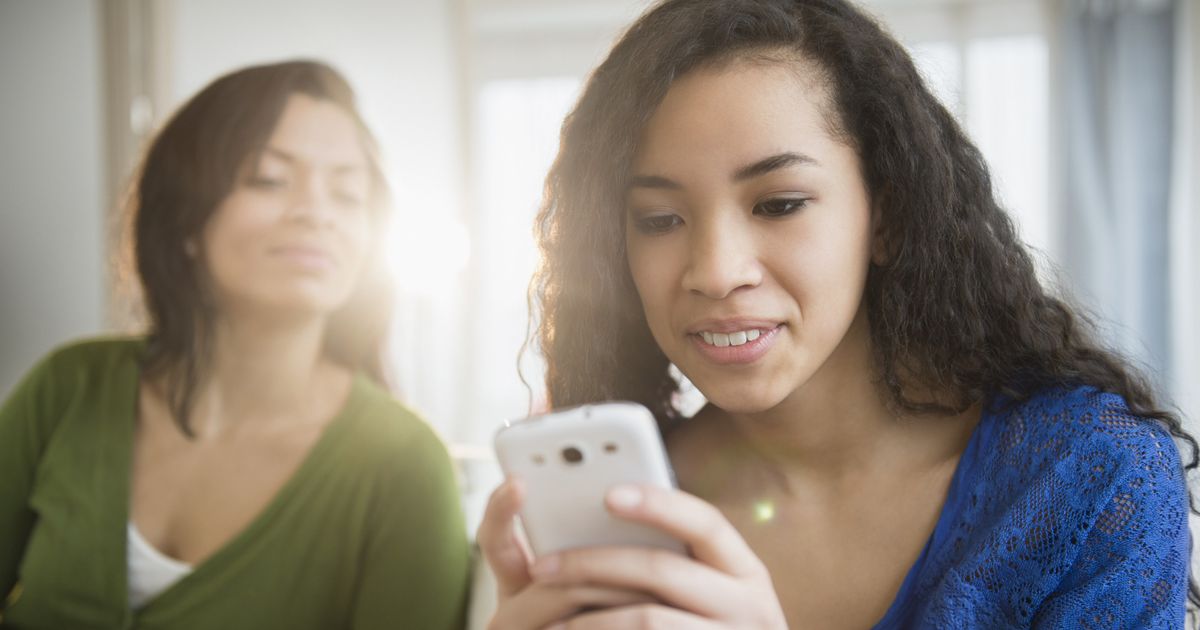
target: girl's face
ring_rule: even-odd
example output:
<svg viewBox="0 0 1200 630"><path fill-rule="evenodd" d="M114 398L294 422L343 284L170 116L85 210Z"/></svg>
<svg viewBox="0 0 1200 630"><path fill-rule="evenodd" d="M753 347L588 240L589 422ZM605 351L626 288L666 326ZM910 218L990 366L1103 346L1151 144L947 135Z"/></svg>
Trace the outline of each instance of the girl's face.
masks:
<svg viewBox="0 0 1200 630"><path fill-rule="evenodd" d="M719 408L738 414L771 410L820 374L847 370L843 357L863 357L868 336L859 314L873 248L872 209L856 151L831 136L824 113L826 93L811 70L796 62L735 62L718 68L696 70L675 82L645 128L634 162L625 223L628 263L653 336L667 357Z"/></svg>
<svg viewBox="0 0 1200 630"><path fill-rule="evenodd" d="M295 94L289 100L258 161L247 165L231 193L220 203L203 230L203 257L221 310L262 309L285 314L327 314L346 303L364 267L372 224L368 202L372 182L359 134L353 119L336 104Z"/></svg>

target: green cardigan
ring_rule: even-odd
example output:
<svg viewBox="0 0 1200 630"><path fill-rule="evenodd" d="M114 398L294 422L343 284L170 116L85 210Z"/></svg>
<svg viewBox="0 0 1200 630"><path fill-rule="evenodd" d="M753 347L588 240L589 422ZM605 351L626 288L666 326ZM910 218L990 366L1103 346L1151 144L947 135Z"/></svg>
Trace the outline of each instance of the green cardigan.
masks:
<svg viewBox="0 0 1200 630"><path fill-rule="evenodd" d="M362 376L356 377L347 401L294 474L252 523L191 573L136 611L128 609L126 544L129 513L130 467L142 342L131 338L83 342L58 350L33 369L0 409L0 597L9 594L0 611L3 628L138 629L405 628L437 630L461 627L465 614L469 554L452 465L444 447L427 425Z"/></svg>

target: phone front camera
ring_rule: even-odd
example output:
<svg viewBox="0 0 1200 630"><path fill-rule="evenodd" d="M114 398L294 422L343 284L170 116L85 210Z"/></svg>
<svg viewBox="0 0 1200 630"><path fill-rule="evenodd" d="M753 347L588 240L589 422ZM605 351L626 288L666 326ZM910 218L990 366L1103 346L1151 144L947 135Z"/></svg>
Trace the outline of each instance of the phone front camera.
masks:
<svg viewBox="0 0 1200 630"><path fill-rule="evenodd" d="M561 454L563 460L569 464L579 464L583 459L583 452L578 448L573 446L569 446L562 449Z"/></svg>

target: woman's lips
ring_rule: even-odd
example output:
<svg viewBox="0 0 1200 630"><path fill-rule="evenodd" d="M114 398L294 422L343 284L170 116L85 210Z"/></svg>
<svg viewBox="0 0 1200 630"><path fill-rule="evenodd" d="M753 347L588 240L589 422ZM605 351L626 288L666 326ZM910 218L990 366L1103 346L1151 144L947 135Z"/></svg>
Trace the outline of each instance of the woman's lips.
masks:
<svg viewBox="0 0 1200 630"><path fill-rule="evenodd" d="M334 269L335 263L333 256L323 249L304 246L286 246L272 249L270 252L271 256L299 269L309 272L324 272Z"/></svg>

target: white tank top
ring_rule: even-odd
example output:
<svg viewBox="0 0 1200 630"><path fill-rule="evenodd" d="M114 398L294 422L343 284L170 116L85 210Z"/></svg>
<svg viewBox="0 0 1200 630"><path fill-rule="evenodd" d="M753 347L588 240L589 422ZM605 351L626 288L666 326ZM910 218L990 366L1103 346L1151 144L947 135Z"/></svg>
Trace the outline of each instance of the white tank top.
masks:
<svg viewBox="0 0 1200 630"><path fill-rule="evenodd" d="M128 534L127 552L128 566L128 586L129 604L132 610L138 610L149 601L192 572L193 566L169 557L159 551L143 538L131 520L127 526Z"/></svg>

